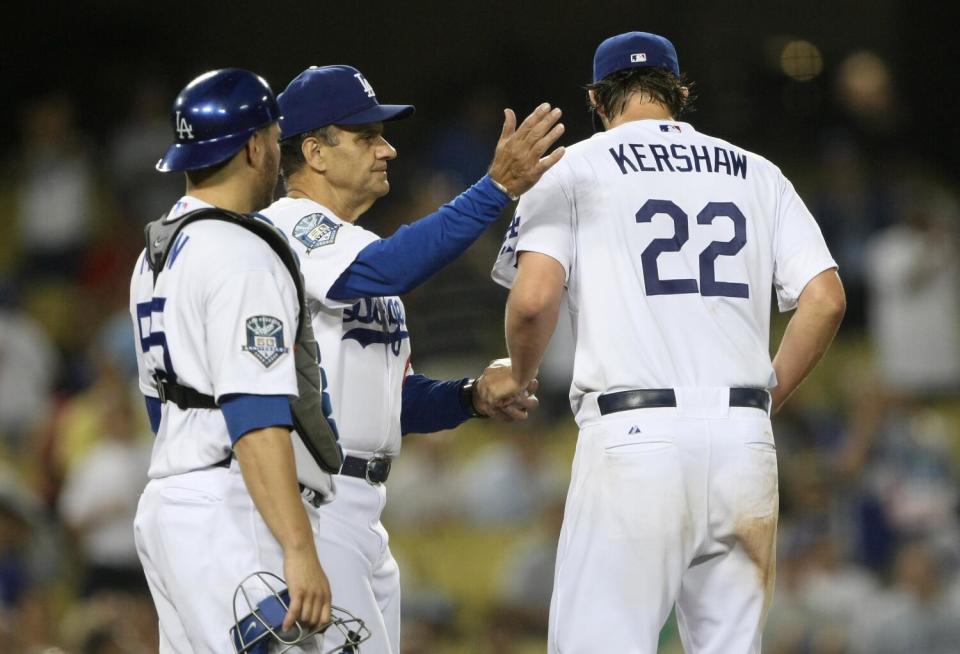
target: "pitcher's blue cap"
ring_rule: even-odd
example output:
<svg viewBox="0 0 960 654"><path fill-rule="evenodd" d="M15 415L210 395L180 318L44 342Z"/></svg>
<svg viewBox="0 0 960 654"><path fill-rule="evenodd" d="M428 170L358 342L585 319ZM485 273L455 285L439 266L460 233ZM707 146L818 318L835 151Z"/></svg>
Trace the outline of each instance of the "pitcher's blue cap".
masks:
<svg viewBox="0 0 960 654"><path fill-rule="evenodd" d="M672 43L664 37L651 33L635 31L611 37L603 41L596 50L593 66L593 83L597 82L618 71L634 68L649 67L659 67L670 71L679 77L680 71L676 51Z"/></svg>
<svg viewBox="0 0 960 654"><path fill-rule="evenodd" d="M406 118L413 114L415 109L413 105L388 105L379 103L372 87L359 70L342 64L319 67L310 67L295 77L278 97L281 114L280 124L282 140L329 125L357 125L396 120Z"/></svg>

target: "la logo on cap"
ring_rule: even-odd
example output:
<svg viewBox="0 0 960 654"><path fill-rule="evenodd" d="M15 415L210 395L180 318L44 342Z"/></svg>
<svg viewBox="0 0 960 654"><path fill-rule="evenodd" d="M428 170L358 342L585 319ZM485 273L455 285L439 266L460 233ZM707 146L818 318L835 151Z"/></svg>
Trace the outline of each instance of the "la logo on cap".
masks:
<svg viewBox="0 0 960 654"><path fill-rule="evenodd" d="M362 74L358 72L353 75L361 84L368 97L375 97L375 93L373 88L370 84Z"/></svg>
<svg viewBox="0 0 960 654"><path fill-rule="evenodd" d="M641 62L647 62L647 57L646 53L635 53L630 55L630 61L634 63Z"/></svg>

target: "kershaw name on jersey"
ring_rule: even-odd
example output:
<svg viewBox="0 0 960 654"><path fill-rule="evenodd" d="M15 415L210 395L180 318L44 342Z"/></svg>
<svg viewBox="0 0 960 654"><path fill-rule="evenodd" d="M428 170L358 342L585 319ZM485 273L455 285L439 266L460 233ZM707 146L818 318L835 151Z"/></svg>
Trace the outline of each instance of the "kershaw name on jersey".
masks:
<svg viewBox="0 0 960 654"><path fill-rule="evenodd" d="M622 143L608 149L612 159L622 174L645 172L712 173L720 173L744 179L747 177L747 158L745 154L734 149L717 146L676 144Z"/></svg>

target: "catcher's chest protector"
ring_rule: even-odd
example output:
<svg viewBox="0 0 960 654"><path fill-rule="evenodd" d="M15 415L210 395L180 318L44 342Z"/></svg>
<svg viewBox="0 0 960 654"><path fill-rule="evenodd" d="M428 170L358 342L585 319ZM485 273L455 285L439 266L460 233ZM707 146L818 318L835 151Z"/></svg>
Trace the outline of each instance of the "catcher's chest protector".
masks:
<svg viewBox="0 0 960 654"><path fill-rule="evenodd" d="M342 453L334 430L324 412L318 347L312 329L302 276L296 255L289 247L283 234L271 225L254 217L218 208L204 208L185 213L172 221L166 221L164 217L150 223L145 227L147 258L155 282L165 264L172 245L181 229L196 220L212 219L232 223L252 232L265 241L279 257L289 272L295 284L299 305L299 312L294 353L299 396L290 402L294 426L302 442L320 467L330 473L338 472L342 464ZM187 407L204 408L215 405L214 398L200 394L193 390L182 387L190 398L198 398L197 402L187 402ZM167 381L165 385L176 390L177 384Z"/></svg>

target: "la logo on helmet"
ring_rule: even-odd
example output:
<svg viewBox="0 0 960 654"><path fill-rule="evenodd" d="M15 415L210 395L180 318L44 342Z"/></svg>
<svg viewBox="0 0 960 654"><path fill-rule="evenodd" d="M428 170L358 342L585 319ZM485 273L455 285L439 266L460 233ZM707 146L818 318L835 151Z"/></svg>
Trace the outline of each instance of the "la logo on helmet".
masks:
<svg viewBox="0 0 960 654"><path fill-rule="evenodd" d="M357 72L354 76L361 84L368 97L375 97L375 93L373 88L370 84L361 73Z"/></svg>
<svg viewBox="0 0 960 654"><path fill-rule="evenodd" d="M179 139L193 139L192 127L186 120L186 118L181 116L181 111L176 111L176 129Z"/></svg>

